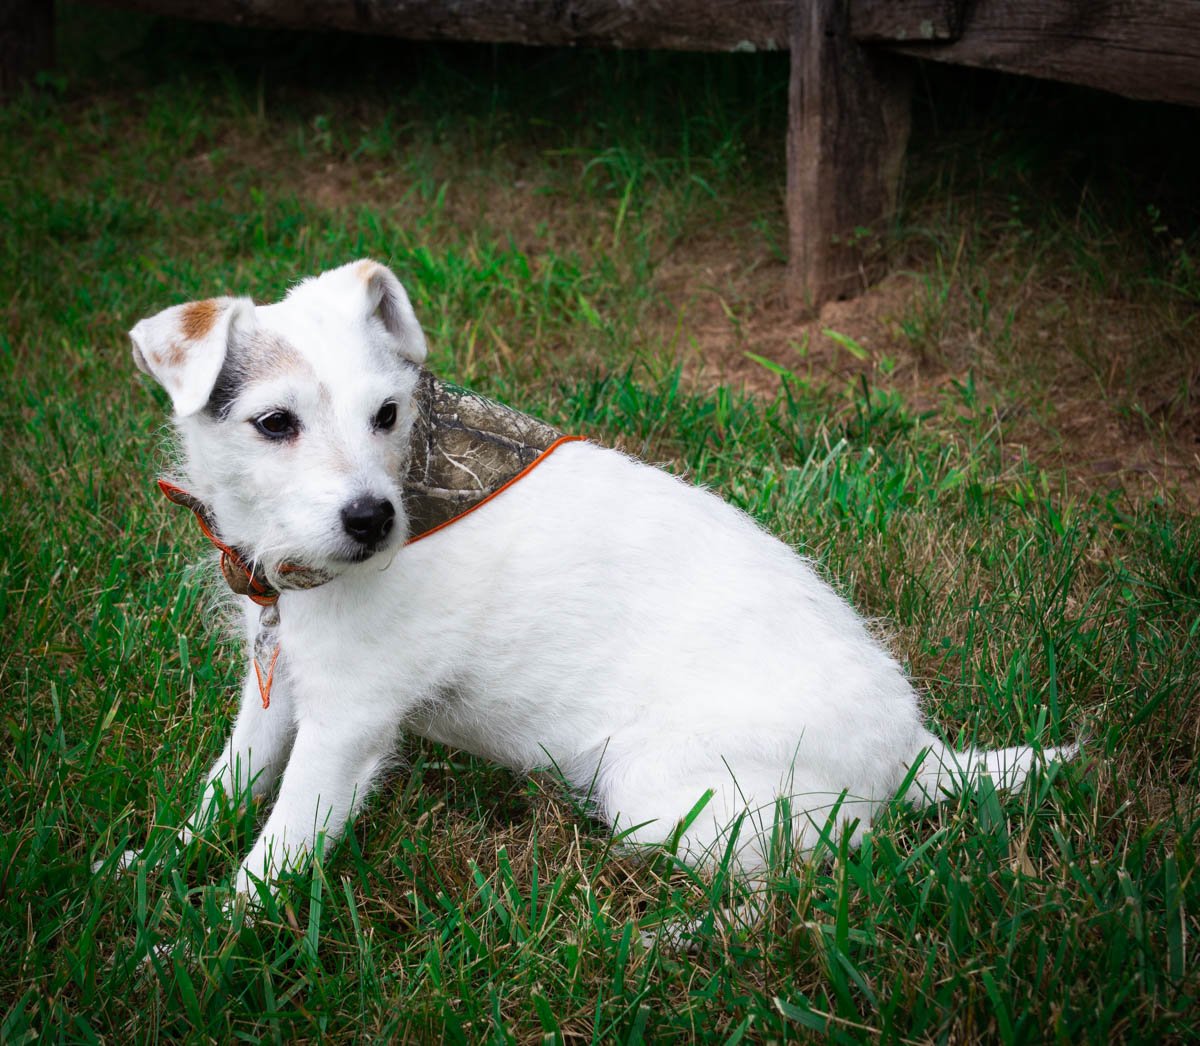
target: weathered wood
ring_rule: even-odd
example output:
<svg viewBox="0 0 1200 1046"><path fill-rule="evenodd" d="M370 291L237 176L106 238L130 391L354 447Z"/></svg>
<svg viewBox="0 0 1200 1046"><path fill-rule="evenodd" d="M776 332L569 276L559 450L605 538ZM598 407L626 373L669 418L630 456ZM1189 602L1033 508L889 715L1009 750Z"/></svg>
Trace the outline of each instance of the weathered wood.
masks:
<svg viewBox="0 0 1200 1046"><path fill-rule="evenodd" d="M1136 98L1200 106L1200 0L974 0L958 40L948 44L904 42L895 48L903 53L929 59L1081 84Z"/></svg>
<svg viewBox="0 0 1200 1046"><path fill-rule="evenodd" d="M786 50L788 15L793 0L634 0L625 3L612 0L308 0L97 0L109 6L237 25L305 29L333 29L425 40L458 40L552 46L593 45L626 48L656 48L695 51Z"/></svg>
<svg viewBox="0 0 1200 1046"><path fill-rule="evenodd" d="M851 10L851 35L861 43L877 43L919 57L1089 85L1133 97L1200 105L1200 0L842 0ZM429 40L465 40L554 46L587 45L708 51L786 49L790 10L811 8L810 0L91 0L103 5L233 24L302 29L333 29ZM1 0L4 5L31 10L49 8L51 0Z"/></svg>
<svg viewBox="0 0 1200 1046"><path fill-rule="evenodd" d="M48 0L0 0L0 95L15 91L37 72L51 65L53 56L53 3Z"/></svg>
<svg viewBox="0 0 1200 1046"><path fill-rule="evenodd" d="M810 305L859 291L870 278L870 244L894 207L909 125L909 76L900 54L1086 84L1133 97L1200 105L1200 0L92 0L110 6L240 25L305 29L334 29L428 40L462 40L556 46L583 45L711 51L792 49L788 143L789 295L797 304ZM36 7L36 0L0 0L0 4Z"/></svg>
<svg viewBox="0 0 1200 1046"><path fill-rule="evenodd" d="M851 7L851 34L859 43L928 42L949 42L958 38L962 28L965 0L853 0Z"/></svg>
<svg viewBox="0 0 1200 1046"><path fill-rule="evenodd" d="M808 0L797 4L793 23L788 138L789 299L801 308L862 291L869 279L870 248L881 225L893 211L909 126L910 77L908 67L886 55L860 46L850 36L847 4L842 0Z"/></svg>

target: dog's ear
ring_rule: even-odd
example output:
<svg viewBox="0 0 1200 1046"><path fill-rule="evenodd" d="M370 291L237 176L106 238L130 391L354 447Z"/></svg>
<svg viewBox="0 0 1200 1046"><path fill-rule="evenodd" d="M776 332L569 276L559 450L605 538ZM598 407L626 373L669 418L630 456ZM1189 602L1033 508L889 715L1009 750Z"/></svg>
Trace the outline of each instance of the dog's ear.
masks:
<svg viewBox="0 0 1200 1046"><path fill-rule="evenodd" d="M159 382L171 396L176 417L185 417L200 411L208 401L225 360L230 340L235 331L251 331L255 324L253 302L248 298L223 297L199 301L172 307L141 321L130 331L133 358L138 367Z"/></svg>
<svg viewBox="0 0 1200 1046"><path fill-rule="evenodd" d="M387 266L369 259L363 259L353 264L354 272L366 286L368 318L377 318L394 341L397 352L404 358L416 364L422 364L427 356L427 343L406 291L396 276Z"/></svg>

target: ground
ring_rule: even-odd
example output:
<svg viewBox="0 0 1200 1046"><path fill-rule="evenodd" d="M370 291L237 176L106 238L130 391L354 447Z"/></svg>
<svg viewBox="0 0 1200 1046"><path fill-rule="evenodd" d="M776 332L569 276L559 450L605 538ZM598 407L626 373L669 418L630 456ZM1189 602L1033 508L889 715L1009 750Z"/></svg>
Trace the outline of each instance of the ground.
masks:
<svg viewBox="0 0 1200 1046"><path fill-rule="evenodd" d="M753 260L762 266L739 280L732 271L748 259L732 258L726 246L709 259L701 250L680 252L680 270L704 273L712 283L736 287L746 308L735 316L715 291L693 299L689 332L693 350L683 355L690 375L701 385L723 384L772 395L780 379L746 354L751 352L798 373L816 373L840 383L861 376L899 390L916 410L934 410L942 403L947 386L968 381L968 368L921 354L900 331L905 316L915 310L926 292L919 276L908 271L888 274L852 299L825 303L814 318L787 303L781 264L763 256ZM1028 459L1048 470L1065 472L1078 490L1135 489L1147 494L1164 492L1193 508L1200 506L1200 402L1191 391L1181 406L1171 382L1179 376L1139 375L1146 413L1133 413L1105 389L1104 377L1067 350L1049 329L1034 334L1053 355L1053 364L1041 367L1043 382L994 403L1008 456ZM1122 360L1138 342L1138 312L1114 301L1094 333L1111 355L1113 372L1128 366ZM1200 390L1200 374L1192 363L1185 388ZM860 354L828 334L829 330L850 339Z"/></svg>

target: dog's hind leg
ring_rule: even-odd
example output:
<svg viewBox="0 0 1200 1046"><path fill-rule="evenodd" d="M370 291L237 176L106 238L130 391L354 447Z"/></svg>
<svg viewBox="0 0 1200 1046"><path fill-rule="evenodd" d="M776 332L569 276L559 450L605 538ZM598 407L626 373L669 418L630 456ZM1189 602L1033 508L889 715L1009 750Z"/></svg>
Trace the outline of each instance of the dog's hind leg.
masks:
<svg viewBox="0 0 1200 1046"><path fill-rule="evenodd" d="M701 937L721 926L737 932L754 925L761 914L761 896L771 867L778 858L776 848L781 839L790 841L793 826L786 807L781 828L775 797L779 787L778 774L745 775L736 781L725 766L662 780L663 766L652 762L639 768L625 765L621 772L605 776L601 805L621 842L639 849L665 848L683 863L695 867L705 879L728 873L739 884L735 899L707 917L681 919L654 913L639 934L644 947L662 946L672 951L689 951L697 946Z"/></svg>
<svg viewBox="0 0 1200 1046"><path fill-rule="evenodd" d="M836 855L841 838L857 840L877 804L798 777L792 770L782 774L774 768L758 767L735 774L726 766L662 782L659 768L651 763L641 775L635 771L607 777L602 804L623 843L669 848L680 861L697 868L705 876L729 875L736 885L733 900L708 916L652 922L640 934L644 946L660 945L674 951L692 951L703 937L715 931L741 934L753 929L763 917L766 893L776 874L789 868L797 856L809 860L815 852Z"/></svg>
<svg viewBox="0 0 1200 1046"><path fill-rule="evenodd" d="M622 841L635 845L669 845L688 865L715 867L730 863L741 876L751 876L789 859L791 853L809 854L825 835L832 839L861 820L869 822L872 806L826 785L797 778L794 771L754 764L736 770L723 763L681 772L664 758L617 761L601 768L595 801Z"/></svg>

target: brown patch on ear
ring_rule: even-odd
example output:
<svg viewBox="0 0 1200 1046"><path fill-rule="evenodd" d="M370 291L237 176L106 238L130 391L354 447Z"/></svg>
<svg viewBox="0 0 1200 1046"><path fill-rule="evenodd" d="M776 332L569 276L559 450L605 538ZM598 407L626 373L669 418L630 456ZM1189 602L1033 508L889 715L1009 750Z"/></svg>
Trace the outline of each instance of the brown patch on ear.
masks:
<svg viewBox="0 0 1200 1046"><path fill-rule="evenodd" d="M212 298L187 304L183 309L181 315L181 329L184 336L190 340L194 341L203 339L210 331L215 323L221 311L221 304Z"/></svg>
<svg viewBox="0 0 1200 1046"><path fill-rule="evenodd" d="M355 273L364 283L368 283L375 270L379 267L379 263L369 259L365 259L358 262L355 266Z"/></svg>

